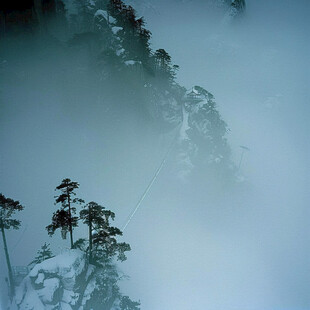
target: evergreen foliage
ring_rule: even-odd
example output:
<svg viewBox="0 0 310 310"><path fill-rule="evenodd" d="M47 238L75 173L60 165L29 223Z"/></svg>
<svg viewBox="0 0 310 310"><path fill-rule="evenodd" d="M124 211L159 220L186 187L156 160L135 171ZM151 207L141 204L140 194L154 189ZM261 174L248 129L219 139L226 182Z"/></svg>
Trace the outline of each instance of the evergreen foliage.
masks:
<svg viewBox="0 0 310 310"><path fill-rule="evenodd" d="M120 309L123 310L140 310L140 302L133 301L127 296L123 296L120 303Z"/></svg>
<svg viewBox="0 0 310 310"><path fill-rule="evenodd" d="M231 5L233 6L231 7L233 7L239 11L244 11L246 7L246 5L245 0L234 0Z"/></svg>
<svg viewBox="0 0 310 310"><path fill-rule="evenodd" d="M78 198L73 198L76 194L74 190L79 188L79 184L70 180L71 179L67 178L62 180L62 183L54 190L58 190L62 193L56 197L55 204L61 204L61 208L54 213L52 219L52 223L46 227L49 235L52 236L57 229L61 228L62 232L62 236L65 240L66 234L69 230L70 236L70 240L71 248L75 247L74 246L73 237L73 228L78 226L78 217L74 216L76 209L75 205L83 203L83 200Z"/></svg>
<svg viewBox="0 0 310 310"><path fill-rule="evenodd" d="M115 220L115 213L92 201L85 205L83 209L80 212L80 218L84 224L88 226L89 235L88 240L88 247L86 250L88 257L89 264L96 265L97 271L95 276L96 288L91 295L91 299L87 303L86 308L93 309L111 309L116 301L122 301L122 296L118 284L121 277L114 261L117 260L122 261L126 260L125 252L130 251L130 247L129 244L122 242L118 242L117 237L122 235L122 232L116 227L111 226L111 221ZM132 308L123 308L126 309L137 309L132 307L137 304L129 299L127 303L129 307L131 304Z"/></svg>
<svg viewBox="0 0 310 310"><path fill-rule="evenodd" d="M139 111L148 120L152 119L160 129L168 131L181 125L184 118L183 109L188 112L187 140L181 141L180 149L185 152L191 164L201 173L207 169L222 172L230 166L230 151L226 136L228 130L217 109L213 95L203 88L195 85L194 89L200 99L192 105L186 105L186 90L176 82L178 66L174 64L168 52L162 48L153 51L150 46L151 33L147 28L143 17L138 18L134 9L120 0L95 0L91 1L75 0L77 12L66 19L65 7L62 1L57 1L57 6L45 7L46 15L33 12L40 12L39 8L29 10L35 15L31 28L36 25L44 30L44 38L71 54L74 68L79 68L79 72L72 72L83 81L84 76L91 75L94 82L95 96L107 93L113 95L113 103L125 102L128 109ZM96 288L87 303L86 308L95 310L110 309L117 303L120 310L139 310L140 304L121 294L118 283L122 277L116 265L116 261L126 261L126 254L130 249L130 245L124 242L119 242L118 238L122 236L122 230L111 225L115 218L114 213L95 202L88 202L76 217L77 205L83 204L83 200L76 198L76 191L79 187L78 183L66 178L55 189L60 192L55 198L55 205L60 205L59 209L54 212L51 224L46 227L50 237L60 228L63 238L69 231L71 248L78 248L84 251L88 257L87 265L95 268L94 276ZM19 203L0 194L0 224L8 266L11 294L14 292L14 284L5 236L5 229L19 229L20 221L12 218L15 212L24 209ZM56 15L66 26L62 28L67 44L60 44L58 38L47 25ZM88 228L88 240L82 238L74 242L73 237L73 229L77 227L80 219ZM52 256L49 245L45 243L38 252L31 264L39 263ZM229 3L230 7L242 12L245 8L245 0L236 0ZM82 286L78 288L82 292Z"/></svg>
<svg viewBox="0 0 310 310"><path fill-rule="evenodd" d="M9 229L19 229L22 221L15 219L11 217L14 216L17 211L22 211L24 208L20 203L19 201L14 201L13 199L5 197L4 195L0 193L0 228Z"/></svg>
<svg viewBox="0 0 310 310"><path fill-rule="evenodd" d="M13 275L11 263L6 238L5 230L14 229L16 230L20 228L21 221L11 217L13 217L17 211L22 211L24 208L19 201L16 201L10 198L5 197L4 195L0 193L0 227L4 246L4 250L7 264L8 271L9 285L9 293L11 299L14 294L15 285Z"/></svg>
<svg viewBox="0 0 310 310"><path fill-rule="evenodd" d="M73 56L75 66L79 68L79 72L72 72L71 76L75 76L91 90L89 102L100 100L106 104L111 100L114 104L104 109L111 111L107 118L120 118L112 113L130 114L146 126L163 134L180 126L184 120L183 114L185 90L177 81L178 66L174 64L168 52L162 48L152 51L150 44L151 32L147 29L144 17L138 17L136 12L132 6L126 4L121 0L96 0L92 1L74 0L77 12L67 19L68 30L66 50ZM187 150L186 158L190 158L190 163L195 170L211 165L213 169L226 170L227 176L233 172L229 146L226 138L228 130L217 109L214 98L210 99L209 95L205 94L209 101L196 113L198 107L191 110L189 118L190 128L187 134L189 140L185 141L181 147L183 153ZM64 236L67 230L71 233L69 238L73 240L71 231L77 224L77 218L67 208L63 208L54 214L53 221L48 229L51 236L57 228L61 228ZM238 14L245 9L245 0L227 1L225 3L232 15ZM221 164L214 165L214 159L220 160ZM75 243L71 240L71 247ZM183 146L188 143L190 147ZM205 93L200 88L201 94ZM73 98L77 95L72 93Z"/></svg>
<svg viewBox="0 0 310 310"><path fill-rule="evenodd" d="M191 168L196 176L197 172L202 177L205 175L212 176L211 180L215 181L216 178L223 182L229 181L234 172L234 167L230 161L230 149L227 142L226 136L228 129L227 124L222 119L217 109L213 95L202 87L196 85L184 98L184 108L186 112L186 122L188 126L185 133L187 137L182 140L180 147L183 161L191 164L194 168Z"/></svg>
<svg viewBox="0 0 310 310"><path fill-rule="evenodd" d="M51 236L58 228L69 230L71 225L76 228L80 219L84 225L88 225L88 240L81 238L76 241L71 248L78 248L87 254L87 265L92 274L77 287L77 291L81 298L90 283L95 283L90 298L86 300L85 309L102 310L104 309L109 310L117 304L123 305L123 309L129 309L136 310L139 303L130 300L127 296L123 299L118 283L122 277L120 274L116 265L116 261L124 262L127 258L125 253L130 250L130 245L124 242L120 242L116 239L123 234L120 229L111 225L111 223L115 218L115 213L93 201L86 204L79 213L79 217L71 215L76 212L74 204L84 202L80 199L74 198L76 189L79 188L79 184L68 179L64 179L60 185L55 188L61 192L56 198L55 204L60 203L62 207L53 214L52 223L46 228ZM44 244L36 257L30 264L39 263L48 258L53 257L48 244ZM79 298L78 305L82 302ZM70 216L69 210L72 211Z"/></svg>
<svg viewBox="0 0 310 310"><path fill-rule="evenodd" d="M34 265L42 262L47 259L54 257L54 256L50 248L50 244L49 244L45 242L41 247L41 249L37 251L37 255L34 259L34 260L29 263L29 266L33 266Z"/></svg>
<svg viewBox="0 0 310 310"><path fill-rule="evenodd" d="M231 16L236 18L236 17L240 16L245 12L246 8L246 4L245 0L233 0L231 4L231 10L230 14Z"/></svg>
<svg viewBox="0 0 310 310"><path fill-rule="evenodd" d="M107 210L102 206L95 202L91 202L86 205L84 209L80 211L80 217L83 222L88 225L89 231L89 250L88 248L89 261L101 265L103 265L114 257L121 261L127 260L126 259L125 251L130 251L130 245L126 243L119 243L116 238L122 235L121 230L116 227L111 226L110 222L114 220L115 216L114 212Z"/></svg>

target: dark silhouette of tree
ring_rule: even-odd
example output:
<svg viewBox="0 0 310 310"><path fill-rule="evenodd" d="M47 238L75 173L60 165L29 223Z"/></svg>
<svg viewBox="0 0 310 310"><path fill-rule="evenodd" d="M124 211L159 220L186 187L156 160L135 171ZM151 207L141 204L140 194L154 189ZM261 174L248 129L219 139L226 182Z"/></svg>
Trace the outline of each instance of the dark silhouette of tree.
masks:
<svg viewBox="0 0 310 310"><path fill-rule="evenodd" d="M130 244L118 242L117 237L122 235L122 232L116 227L111 226L110 222L114 220L115 214L111 211L106 209L102 206L95 202L88 202L80 212L80 218L88 227L88 247L86 250L88 253L89 263L96 266L97 272L95 276L96 289L93 292L89 301L87 301L86 308L97 310L106 309L111 309L113 305L117 300L121 303L122 297L118 284L118 282L122 277L119 273L115 264L115 259L121 261L127 260L126 259L125 251L130 251ZM125 309L137 310L140 308L126 308L125 305L130 305L127 299L123 301Z"/></svg>
<svg viewBox="0 0 310 310"><path fill-rule="evenodd" d="M163 70L167 70L167 67L169 67L171 63L171 56L163 49L158 49L154 54L156 61L157 68Z"/></svg>
<svg viewBox="0 0 310 310"><path fill-rule="evenodd" d="M103 223L104 211L104 207L103 207L95 202L90 202L85 206L83 210L80 211L80 218L83 222L83 223L87 225L89 229L88 238L89 245L88 247L88 251L89 263L92 263L92 256L93 240L93 236L94 228L99 226L99 225Z"/></svg>
<svg viewBox="0 0 310 310"><path fill-rule="evenodd" d="M140 310L140 302L133 301L127 296L123 296L120 303L120 309L123 310Z"/></svg>
<svg viewBox="0 0 310 310"><path fill-rule="evenodd" d="M169 87L170 86L172 85L175 80L177 70L180 68L176 65L172 65L171 58L171 56L163 49L159 49L154 52L155 68L156 75L161 79L162 83Z"/></svg>
<svg viewBox="0 0 310 310"><path fill-rule="evenodd" d="M8 270L8 274L10 290L10 298L12 298L14 294L14 282L12 269L9 254L6 238L5 231L7 229L19 229L21 224L20 220L13 219L12 217L17 211L21 211L25 208L18 202L20 201L15 201L10 198L6 198L3 194L0 194L0 227L3 239L4 249Z"/></svg>
<svg viewBox="0 0 310 310"><path fill-rule="evenodd" d="M91 202L86 205L84 209L80 211L80 217L85 224L88 225L89 231L89 245L88 250L89 258L89 262L101 265L105 265L111 259L116 256L118 260L122 261L126 260L125 252L130 250L129 244L125 243L119 243L116 238L122 235L121 229L111 226L110 221L114 220L115 216L114 212L107 210L102 206L95 202Z"/></svg>
<svg viewBox="0 0 310 310"><path fill-rule="evenodd" d="M145 23L142 17L137 19L135 10L129 5L125 5L122 1L111 0L108 6L108 13L116 19L116 25L123 28L118 34L121 44L125 51L125 60L130 60L141 61L145 70L150 70L150 64L149 66L150 56L151 50L149 41L151 37L151 32L145 28Z"/></svg>
<svg viewBox="0 0 310 310"><path fill-rule="evenodd" d="M74 247L73 236L73 227L78 227L78 217L74 216L76 212L75 204L80 204L84 202L82 199L77 198L73 198L76 194L74 190L79 188L79 183L72 181L68 178L62 180L62 183L54 190L58 190L62 193L58 196L55 196L56 200L55 205L59 203L61 204L61 208L54 213L52 219L52 223L46 227L48 234L52 236L59 227L62 231L62 236L65 240L66 234L69 230L70 236L70 244L72 249Z"/></svg>
<svg viewBox="0 0 310 310"><path fill-rule="evenodd" d="M231 6L235 8L239 11L241 12L245 10L246 5L245 0L234 0L233 2L232 0Z"/></svg>
<svg viewBox="0 0 310 310"><path fill-rule="evenodd" d="M44 245L42 245L40 250L37 251L37 255L34 259L34 260L30 262L28 266L33 266L44 261L45 260L54 257L54 256L50 248L50 244L49 244L45 242Z"/></svg>
<svg viewBox="0 0 310 310"><path fill-rule="evenodd" d="M86 309L101 310L108 310L113 309L113 306L116 301L120 300L121 296L120 290L118 282L121 278L117 269L116 265L112 263L107 263L104 267L97 268L97 272L95 276L96 289L92 293L91 298L87 302L85 306Z"/></svg>
<svg viewBox="0 0 310 310"><path fill-rule="evenodd" d="M242 16L246 9L246 5L245 0L234 0L231 2L231 6L232 10L231 11L231 15L235 17Z"/></svg>
<svg viewBox="0 0 310 310"><path fill-rule="evenodd" d="M184 108L188 113L188 128L186 132L188 139L182 140L181 147L187 155L194 168L193 172L197 175L213 175L212 182L216 179L222 182L226 182L233 179L234 172L234 168L231 161L231 152L226 136L229 129L223 120L217 108L215 100L213 95L203 88L199 86L194 86L191 92L184 97Z"/></svg>
<svg viewBox="0 0 310 310"><path fill-rule="evenodd" d="M119 243L116 238L118 236L122 236L121 230L116 227L110 226L109 220L111 219L114 220L114 213L108 210L105 213L105 218L103 222L98 226L96 231L93 237L93 242L95 250L95 257L98 262L105 262L116 256L118 261L125 261L127 258L125 254L126 251L130 251L130 245L123 242Z"/></svg>

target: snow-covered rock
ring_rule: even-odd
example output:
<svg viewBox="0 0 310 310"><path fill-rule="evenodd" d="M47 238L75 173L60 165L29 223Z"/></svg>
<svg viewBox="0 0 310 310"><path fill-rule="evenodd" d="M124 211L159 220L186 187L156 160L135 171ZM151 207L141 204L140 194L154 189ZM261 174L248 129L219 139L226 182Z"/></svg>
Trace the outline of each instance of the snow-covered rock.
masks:
<svg viewBox="0 0 310 310"><path fill-rule="evenodd" d="M114 35L115 34L116 35L119 31L123 30L123 27L119 27L115 26L111 28L111 29Z"/></svg>
<svg viewBox="0 0 310 310"><path fill-rule="evenodd" d="M61 254L46 260L41 263L34 266L34 267L16 290L16 294L10 309L13 310L22 310L65 309L71 309L77 302L79 298L79 294L76 289L77 285L81 277L84 277L84 274L93 272L87 270L88 266L86 264L85 255L86 254L79 250L69 250Z"/></svg>

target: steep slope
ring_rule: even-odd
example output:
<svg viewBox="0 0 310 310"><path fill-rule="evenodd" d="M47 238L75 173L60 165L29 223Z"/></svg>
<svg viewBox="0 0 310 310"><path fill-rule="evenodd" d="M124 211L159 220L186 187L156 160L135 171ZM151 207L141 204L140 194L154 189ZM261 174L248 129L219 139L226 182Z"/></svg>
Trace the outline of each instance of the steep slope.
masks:
<svg viewBox="0 0 310 310"><path fill-rule="evenodd" d="M142 17L137 17L135 10L130 6L118 0L104 1L66 1L66 6L52 2L48 14L42 11L44 23L37 18L33 18L35 27L39 34L37 45L39 51L48 48L51 55L59 55L59 75L63 65L70 81L74 80L86 90L80 97L85 97L92 105L94 101L100 102L107 113L102 116L108 119L118 118L122 115L129 115L133 122L137 120L153 131L157 131L159 135L170 132L182 125L182 121L186 121L183 112L189 108L184 103L185 88L178 84L176 80L178 66L173 63L170 56L164 49L152 50L150 46L151 33L146 27ZM192 128L187 137L188 147L182 146L180 157L188 157L192 166L199 169L208 165L221 168L231 172L230 156L228 143L224 137L227 133L227 129L215 130L215 123L221 124L220 116L215 106L214 98L211 105L211 97L207 100L213 112L206 112L206 104L199 105L192 110L188 121ZM81 90L74 88L66 90L66 105L75 104L74 99ZM208 113L213 116L212 126L204 128L197 124L210 122ZM221 165L214 165L214 160L221 158ZM63 93L62 89L58 90Z"/></svg>

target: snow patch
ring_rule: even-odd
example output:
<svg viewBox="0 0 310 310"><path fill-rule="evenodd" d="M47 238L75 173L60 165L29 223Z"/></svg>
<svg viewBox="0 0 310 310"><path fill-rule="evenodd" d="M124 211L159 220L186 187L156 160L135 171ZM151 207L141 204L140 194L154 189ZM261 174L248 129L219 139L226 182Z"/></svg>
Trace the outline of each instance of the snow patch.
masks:
<svg viewBox="0 0 310 310"><path fill-rule="evenodd" d="M111 28L112 31L115 36L119 31L123 30L123 27L119 27L115 26Z"/></svg>
<svg viewBox="0 0 310 310"><path fill-rule="evenodd" d="M125 64L128 66L132 65L141 64L141 61L130 60L126 60L128 61L125 61Z"/></svg>
<svg viewBox="0 0 310 310"><path fill-rule="evenodd" d="M28 275L16 289L16 294L10 309L13 310L39 310L60 309L71 309L78 302L79 294L74 291L79 278L83 273L88 274L88 278L93 271L93 269L85 270L86 264L85 253L79 250L67 250L66 252L35 265Z"/></svg>

